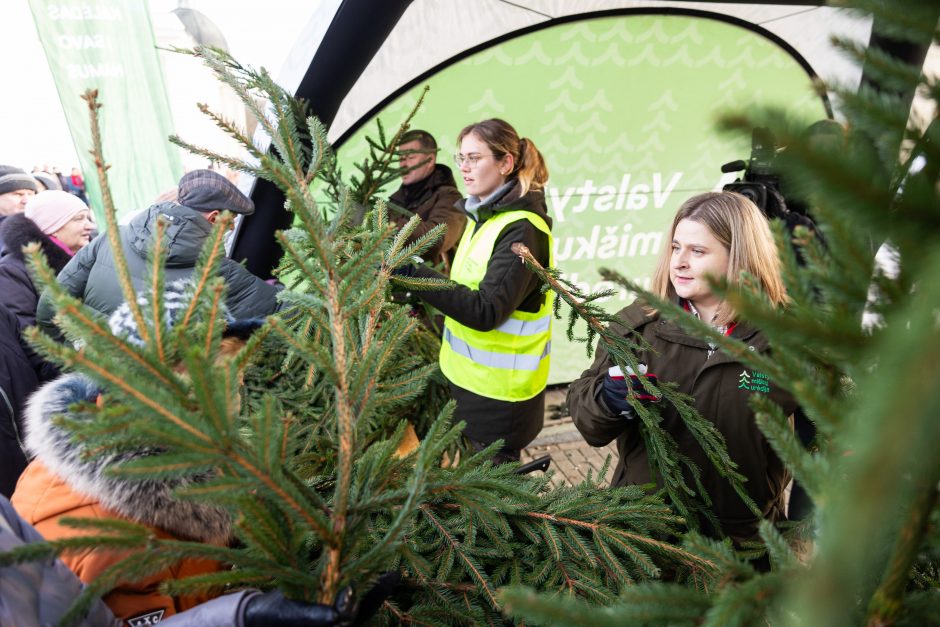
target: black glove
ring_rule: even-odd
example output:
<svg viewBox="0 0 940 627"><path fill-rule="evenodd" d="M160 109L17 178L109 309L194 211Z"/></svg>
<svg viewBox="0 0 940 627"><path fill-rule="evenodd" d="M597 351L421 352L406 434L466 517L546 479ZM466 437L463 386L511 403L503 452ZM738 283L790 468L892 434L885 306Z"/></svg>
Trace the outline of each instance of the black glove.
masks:
<svg viewBox="0 0 940 627"><path fill-rule="evenodd" d="M396 571L381 574L372 588L357 602L354 598L352 587L346 587L338 594L332 606L305 603L286 599L279 590L274 590L249 598L246 603L245 614L245 627L330 627L366 624L400 582L400 574Z"/></svg>
<svg viewBox="0 0 940 627"><path fill-rule="evenodd" d="M245 627L331 627L340 624L348 619L343 616L345 608L339 607L340 601L332 606L299 602L285 598L279 590L273 590L249 598L246 603L244 619ZM345 596L340 592L340 597Z"/></svg>
<svg viewBox="0 0 940 627"><path fill-rule="evenodd" d="M379 610L386 599L391 596L401 580L401 576L399 572L395 571L390 571L380 575L373 586L358 602L355 613L356 615L352 625L357 626L368 624L373 615Z"/></svg>
<svg viewBox="0 0 940 627"><path fill-rule="evenodd" d="M611 376L608 372L603 381L603 386L602 397L609 410L616 415L621 415L631 419L635 417L635 412L626 399L629 391L626 381L623 377L617 377Z"/></svg>
<svg viewBox="0 0 940 627"><path fill-rule="evenodd" d="M611 368L603 380L603 388L602 397L609 410L616 415L622 415L631 420L637 415L627 399L631 396L642 403L647 404L661 400L645 390L638 376L632 373L625 377L620 373L619 368ZM645 374L651 384L657 385L657 376L653 374Z"/></svg>
<svg viewBox="0 0 940 627"><path fill-rule="evenodd" d="M393 269L391 273L393 276L408 277L412 277L415 275L416 267L411 261L406 263Z"/></svg>

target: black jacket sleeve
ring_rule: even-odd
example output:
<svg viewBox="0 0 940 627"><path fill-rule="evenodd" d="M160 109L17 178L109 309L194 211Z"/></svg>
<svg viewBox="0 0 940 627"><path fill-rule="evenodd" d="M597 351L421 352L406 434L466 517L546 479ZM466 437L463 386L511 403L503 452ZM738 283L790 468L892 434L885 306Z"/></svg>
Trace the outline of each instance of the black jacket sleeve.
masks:
<svg viewBox="0 0 940 627"><path fill-rule="evenodd" d="M34 323L38 296L31 280L25 267L12 262L0 264L0 290L2 290L2 302L20 321L23 326L28 326Z"/></svg>
<svg viewBox="0 0 940 627"><path fill-rule="evenodd" d="M492 330L504 323L515 309L533 312L538 310L541 299L539 277L524 266L517 255L512 252L511 245L516 242L524 243L542 265L547 265L549 254L548 236L535 227L527 220L520 220L507 225L497 240L484 277L476 290L460 285L451 290L426 291L417 293L421 298L447 316L466 326L483 332ZM415 270L414 276L429 278L445 278L427 267L421 267ZM467 224L467 228L474 228L472 221Z"/></svg>

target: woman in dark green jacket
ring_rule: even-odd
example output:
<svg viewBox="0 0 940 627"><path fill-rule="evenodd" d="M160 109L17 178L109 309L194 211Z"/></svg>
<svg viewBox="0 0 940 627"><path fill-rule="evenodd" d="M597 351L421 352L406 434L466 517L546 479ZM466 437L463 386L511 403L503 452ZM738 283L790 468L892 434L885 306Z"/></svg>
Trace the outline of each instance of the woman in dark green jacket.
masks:
<svg viewBox="0 0 940 627"><path fill-rule="evenodd" d="M753 393L766 394L790 416L797 409L794 399L764 374L745 367L733 357L681 329L677 323L660 318L657 312L638 300L620 312L622 335L637 331L653 348L636 356L660 381L677 383L680 391L693 397L696 410L723 433L730 457L747 480L744 487L769 521L785 519L785 487L791 478L756 425L748 400ZM750 350L766 354L770 349L761 332L738 318L732 308L711 290L707 277L724 277L735 283L744 271L757 279L771 303L782 307L788 302L775 245L766 219L752 202L736 193L723 192L698 195L685 202L676 214L669 234L670 248L664 251L654 276L653 291L663 298L675 300L691 314L711 323L716 329L747 344ZM632 409L625 397L629 392L625 379L609 372L614 365L604 348L599 345L593 365L569 388L568 405L576 425L589 444L602 447L616 438L620 458L611 484L615 485L644 484L652 481L646 450ZM695 462L724 533L739 542L755 537L760 522L706 457L673 406L662 406L663 428L675 438L681 453Z"/></svg>

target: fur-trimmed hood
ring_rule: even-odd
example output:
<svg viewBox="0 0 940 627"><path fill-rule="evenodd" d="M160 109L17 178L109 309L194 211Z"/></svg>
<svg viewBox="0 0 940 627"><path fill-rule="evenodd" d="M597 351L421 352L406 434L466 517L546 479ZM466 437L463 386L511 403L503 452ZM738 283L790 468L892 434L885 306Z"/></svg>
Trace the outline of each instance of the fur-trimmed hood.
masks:
<svg viewBox="0 0 940 627"><path fill-rule="evenodd" d="M32 242L39 242L48 263L56 273L62 270L72 257L67 252L57 245L30 219L21 213L7 217L0 226L0 238L6 255L10 255L19 260L26 261L21 248Z"/></svg>
<svg viewBox="0 0 940 627"><path fill-rule="evenodd" d="M68 374L40 388L32 397L27 407L25 427L26 433L25 444L28 452L71 487L77 494L97 500L102 506L136 522L160 529L181 538L224 544L231 538L231 517L223 508L190 500L178 500L171 495L174 489L193 483L199 479L158 479L134 480L112 475L107 469L143 454L100 455L83 459L84 450L82 444L74 441L70 433L54 423L53 419L60 415L73 419L90 419L90 415L69 411L70 405L81 402L95 402L102 390L96 383L81 374ZM62 505L49 503L42 505L50 510L46 514L51 517L65 512L52 511Z"/></svg>

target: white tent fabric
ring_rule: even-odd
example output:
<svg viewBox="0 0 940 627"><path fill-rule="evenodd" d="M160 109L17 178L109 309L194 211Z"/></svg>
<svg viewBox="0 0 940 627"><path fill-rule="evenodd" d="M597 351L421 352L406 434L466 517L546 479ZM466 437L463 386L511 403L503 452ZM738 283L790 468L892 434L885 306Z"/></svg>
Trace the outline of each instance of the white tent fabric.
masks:
<svg viewBox="0 0 940 627"><path fill-rule="evenodd" d="M860 80L860 69L835 50L830 41L834 34L867 43L872 20L844 9L819 6L733 3L597 0L513 0L475 0L471 2L457 2L453 0L414 0L345 99L331 127L330 138L334 141L377 104L413 79L461 52L512 32L560 18L593 12L623 9L661 9L674 8L709 12L733 17L762 27L789 43L826 83L856 87ZM316 50L314 45L322 39L322 30L337 8L339 0L329 0L308 25L308 33L301 37L281 75L285 88L295 87Z"/></svg>
<svg viewBox="0 0 940 627"><path fill-rule="evenodd" d="M413 0L341 103L329 129L332 142L346 136L381 104L426 80L435 90L435 109L422 112L421 124L446 145L454 144L455 111L510 111L527 125L551 161L552 181L545 193L555 236L555 260L567 278L588 291L616 289L605 306L615 310L629 303L630 293L604 281L597 268L612 266L641 285L648 284L664 230L680 196L719 188L737 176L720 177L718 165L744 155L745 145L735 147L708 130L712 108L777 100L816 119L825 113L822 103L807 90L806 75L788 54L763 37L784 42L824 82L854 90L861 80L861 70L830 43L835 34L867 45L872 19L845 10L818 6L745 3L527 0ZM583 348L565 340L556 328L550 383L570 381L586 366ZM293 52L295 81L281 84L295 88L316 51L305 37ZM737 27L705 20L646 18L638 14L713 15L752 32L737 36ZM711 40L702 33L725 32L724 49L709 47L709 51L682 52ZM509 94L519 85L527 95L512 102L494 100L492 87L498 85ZM351 162L363 157L364 142L352 140L343 155ZM400 117L411 107L410 101L390 102L386 114ZM624 15L599 29L577 19ZM501 46L455 65L448 63L496 42ZM322 29L338 10L353 8L340 2L332 15L323 15L309 27ZM665 24L701 22L701 30L687 26L673 34ZM529 32L564 22L541 37ZM748 69L750 84L740 80L742 67ZM519 43L516 57L504 52ZM577 68L589 68L573 80ZM624 27L630 21L639 31Z"/></svg>

